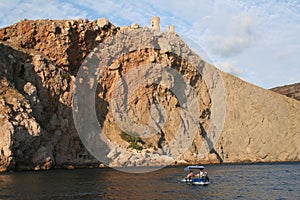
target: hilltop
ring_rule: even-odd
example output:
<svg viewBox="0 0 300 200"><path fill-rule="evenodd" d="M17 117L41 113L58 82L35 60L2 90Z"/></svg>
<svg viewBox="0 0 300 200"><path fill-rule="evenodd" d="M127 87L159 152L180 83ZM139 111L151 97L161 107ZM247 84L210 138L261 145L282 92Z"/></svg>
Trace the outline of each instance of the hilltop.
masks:
<svg viewBox="0 0 300 200"><path fill-rule="evenodd" d="M0 126L0 171L15 170L34 170L68 167L95 167L102 163L94 157L98 153L107 155L109 159L109 166L138 166L161 165L179 163L211 163L300 161L300 102L277 93L257 87L229 74L223 72L203 60L192 51L173 30L161 32L152 28L140 27L135 24L129 27L116 27L106 19L102 18L94 21L80 19L74 20L23 20L8 27L0 29ZM74 99L73 93L86 90L80 86L82 82L93 88L95 81L91 75L100 75L89 66L99 65L92 58L100 54L102 60L109 64L102 72L96 89L95 106L90 110L90 103L84 98ZM84 143L84 139L79 137L78 130L91 134L92 130L84 126L90 122L91 110L97 110L97 118L105 135L105 139L96 132ZM142 126L120 127L118 112L127 109L127 102L129 110L126 117ZM127 89L136 83L134 93L128 95L126 103L117 101L116 95L126 94L120 80L129 80ZM86 106L85 117L74 118L74 101L76 107L82 103ZM86 149L87 145L98 142L100 137L107 146L103 149ZM134 134L141 134L141 128L151 125L151 137L133 137ZM175 158L169 155L177 155L172 145L185 151ZM172 69L166 76L160 70L165 68ZM183 85L175 86L180 81L188 85L193 89ZM125 52L118 57L112 56L119 51ZM191 144L185 142L185 138L192 138ZM155 82L156 75L161 75L159 82ZM79 72L88 75L77 78ZM150 68L154 64L162 68ZM129 134L128 129L137 128ZM75 108L75 113L82 110ZM172 73L178 76L169 77ZM85 97L89 97L88 89ZM184 149L185 143L189 145Z"/></svg>
<svg viewBox="0 0 300 200"><path fill-rule="evenodd" d="M296 83L292 84L283 86L276 87L269 90L271 90L278 93L282 94L295 99L299 101L300 101L300 83Z"/></svg>

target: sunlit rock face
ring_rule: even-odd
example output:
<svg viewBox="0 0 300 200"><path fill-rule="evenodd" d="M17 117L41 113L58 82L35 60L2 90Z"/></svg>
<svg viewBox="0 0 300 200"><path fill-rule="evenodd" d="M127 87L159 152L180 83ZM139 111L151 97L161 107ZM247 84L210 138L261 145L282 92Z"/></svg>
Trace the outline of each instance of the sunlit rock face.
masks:
<svg viewBox="0 0 300 200"><path fill-rule="evenodd" d="M101 56L110 62L103 69L98 79L94 81L82 79L92 85L97 84L95 96L95 112L102 131L96 134L97 139L105 141L108 149L95 149L104 152L108 162L103 163L110 166L160 166L178 163L196 163L243 162L300 161L300 102L276 93L254 86L226 73L220 71L203 60L188 47L175 32L160 32L151 28L129 27L118 28L105 19L91 21L80 19L76 20L25 20L0 30L0 170L36 170L75 166L80 167L96 167L104 160L95 158L92 150L83 142L73 117L74 111L72 102L76 88L77 73L93 51L102 44ZM121 116L126 109L126 119L130 119L130 123L122 124ZM121 55L111 56L122 47L129 47ZM121 46L110 42L119 37ZM116 98L126 95L126 104ZM131 92L125 90L122 80L126 82ZM86 124L82 118L82 128ZM132 48L136 46L144 48Z"/></svg>

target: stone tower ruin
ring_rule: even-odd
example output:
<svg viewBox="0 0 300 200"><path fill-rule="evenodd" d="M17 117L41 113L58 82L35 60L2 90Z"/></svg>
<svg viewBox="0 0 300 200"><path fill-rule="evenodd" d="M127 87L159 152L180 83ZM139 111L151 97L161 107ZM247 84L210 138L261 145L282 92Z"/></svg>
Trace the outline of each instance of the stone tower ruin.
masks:
<svg viewBox="0 0 300 200"><path fill-rule="evenodd" d="M160 18L156 16L155 16L151 18L150 23L150 27L156 29L160 30Z"/></svg>
<svg viewBox="0 0 300 200"><path fill-rule="evenodd" d="M174 32L174 25L169 25L171 26L167 26L167 31L172 32Z"/></svg>

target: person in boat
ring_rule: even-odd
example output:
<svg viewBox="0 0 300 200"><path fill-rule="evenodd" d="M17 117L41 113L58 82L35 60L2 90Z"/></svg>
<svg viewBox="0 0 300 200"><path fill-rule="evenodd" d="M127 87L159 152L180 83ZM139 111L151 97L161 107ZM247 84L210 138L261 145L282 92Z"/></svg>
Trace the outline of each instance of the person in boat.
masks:
<svg viewBox="0 0 300 200"><path fill-rule="evenodd" d="M199 176L201 179L204 175L204 170L202 169L200 169Z"/></svg>
<svg viewBox="0 0 300 200"><path fill-rule="evenodd" d="M190 180L194 175L193 171L189 171L191 172L186 176L187 177L185 178Z"/></svg>
<svg viewBox="0 0 300 200"><path fill-rule="evenodd" d="M203 170L203 176L207 176L208 174L206 170Z"/></svg>
<svg viewBox="0 0 300 200"><path fill-rule="evenodd" d="M202 169L204 170L200 170L200 176L203 177L204 178L208 181L209 181L209 179L207 171L204 169ZM202 176L201 175L201 171L202 171Z"/></svg>

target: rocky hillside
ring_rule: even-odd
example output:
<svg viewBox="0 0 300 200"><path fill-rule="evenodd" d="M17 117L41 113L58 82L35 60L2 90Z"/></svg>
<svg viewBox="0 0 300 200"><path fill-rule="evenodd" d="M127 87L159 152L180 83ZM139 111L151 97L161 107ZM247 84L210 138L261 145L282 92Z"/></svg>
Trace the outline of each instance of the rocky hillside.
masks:
<svg viewBox="0 0 300 200"><path fill-rule="evenodd" d="M300 83L296 83L294 84L288 85L277 87L270 89L273 91L287 96L295 99L299 101L300 101Z"/></svg>
<svg viewBox="0 0 300 200"><path fill-rule="evenodd" d="M47 169L55 167L62 167L70 165L83 166L99 164L97 160L90 155L83 146L74 126L72 118L72 97L74 77L84 57L100 42L116 32L117 28L103 18L93 22L80 20L64 21L41 20L33 21L25 20L0 30L0 49L1 105L1 124L0 137L0 170L16 169L20 170L27 169Z"/></svg>
<svg viewBox="0 0 300 200"><path fill-rule="evenodd" d="M204 61L187 47L175 32L158 32L152 29L135 26L129 27L116 27L104 18L93 21L79 20L25 20L0 30L0 171L13 170L46 169L73 166L83 167L100 165L99 159L109 166L140 166L173 164L177 162L186 163L270 161L299 161L300 123L300 102L273 92L254 86L228 74L223 73ZM90 66L103 65L108 66L101 71L97 70ZM93 110L96 110L97 123L92 124ZM102 132L92 129L101 125ZM93 98L95 105L89 103L89 98ZM86 95L79 97L75 95L81 92ZM119 95L127 101L118 101ZM118 114L126 110L127 116ZM124 52L120 56L115 52ZM89 94L96 91L95 96ZM82 114L78 118L77 111Z"/></svg>

